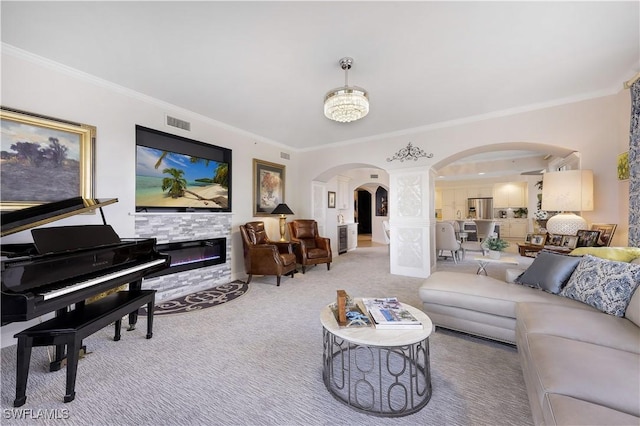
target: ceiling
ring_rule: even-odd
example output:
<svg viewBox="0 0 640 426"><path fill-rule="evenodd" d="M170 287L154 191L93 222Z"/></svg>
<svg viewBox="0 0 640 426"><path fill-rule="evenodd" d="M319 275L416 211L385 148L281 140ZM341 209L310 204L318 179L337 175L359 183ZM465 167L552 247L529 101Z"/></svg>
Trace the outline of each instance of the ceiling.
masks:
<svg viewBox="0 0 640 426"><path fill-rule="evenodd" d="M399 134L481 116L540 107L615 93L640 67L639 2L626 2L345 2L182 2L1 2L1 42L185 109L252 134L257 139L272 141L299 151L334 143L364 140L382 135ZM349 76L349 83L363 87L370 92L371 112L365 119L351 123L336 123L324 118L322 104L325 93L345 82L337 61L344 56L352 56L356 62Z"/></svg>

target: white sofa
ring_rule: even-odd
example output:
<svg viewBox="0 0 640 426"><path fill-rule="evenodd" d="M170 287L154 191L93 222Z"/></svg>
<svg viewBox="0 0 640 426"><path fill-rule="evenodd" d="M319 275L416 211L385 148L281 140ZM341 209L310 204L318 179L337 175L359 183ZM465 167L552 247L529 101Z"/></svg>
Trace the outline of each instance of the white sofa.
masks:
<svg viewBox="0 0 640 426"><path fill-rule="evenodd" d="M640 290L634 293L623 317L610 315L581 302L537 289L484 276L452 272L434 272L419 289L424 310L436 326L451 329L517 345L535 424L588 425L640 424Z"/></svg>

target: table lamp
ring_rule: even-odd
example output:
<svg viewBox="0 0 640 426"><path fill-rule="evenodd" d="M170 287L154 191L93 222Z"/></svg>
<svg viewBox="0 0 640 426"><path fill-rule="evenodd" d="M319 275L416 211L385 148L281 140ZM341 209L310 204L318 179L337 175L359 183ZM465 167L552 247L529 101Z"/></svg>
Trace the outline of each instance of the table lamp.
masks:
<svg viewBox="0 0 640 426"><path fill-rule="evenodd" d="M290 215L294 214L286 204L282 203L277 205L275 209L270 214L279 214L280 216L279 222L280 230L280 237L281 235L280 241L285 241L285 231L286 215Z"/></svg>
<svg viewBox="0 0 640 426"><path fill-rule="evenodd" d="M542 203L542 210L551 211L560 211L561 213L553 216L547 221L546 228L550 234L576 235L578 230L587 228L587 221L572 212L577 211L592 211L594 207L593 198L593 174L591 170L569 170L567 171L548 172L543 174Z"/></svg>

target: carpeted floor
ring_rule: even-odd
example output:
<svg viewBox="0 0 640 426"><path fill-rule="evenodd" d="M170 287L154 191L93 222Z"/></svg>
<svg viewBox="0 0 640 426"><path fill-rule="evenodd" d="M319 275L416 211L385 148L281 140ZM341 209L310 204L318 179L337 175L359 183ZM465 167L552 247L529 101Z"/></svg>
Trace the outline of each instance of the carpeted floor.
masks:
<svg viewBox="0 0 640 426"><path fill-rule="evenodd" d="M157 316L152 340L145 339L144 317L135 331L123 333L122 341L113 342L113 328L103 329L84 341L92 353L80 361L75 401L64 405L65 370L47 373L47 354L44 348L34 348L25 408L32 411L13 411L16 359L15 346L2 349L1 364L3 424L39 424L74 425L97 424L122 425L196 424L227 425L531 425L532 421L517 352L514 347L439 329L429 337L433 394L427 406L417 413L401 418L383 419L357 412L334 399L325 388L322 379L322 329L319 319L320 310L335 299L337 289L345 289L350 295L367 297L396 296L403 302L419 307L418 290L422 279L389 275L387 247L359 248L336 258L329 272L322 264L292 278L283 278L281 286L276 288L275 277L254 277L248 293L229 303L187 314ZM21 415L58 414L59 419L14 420Z"/></svg>

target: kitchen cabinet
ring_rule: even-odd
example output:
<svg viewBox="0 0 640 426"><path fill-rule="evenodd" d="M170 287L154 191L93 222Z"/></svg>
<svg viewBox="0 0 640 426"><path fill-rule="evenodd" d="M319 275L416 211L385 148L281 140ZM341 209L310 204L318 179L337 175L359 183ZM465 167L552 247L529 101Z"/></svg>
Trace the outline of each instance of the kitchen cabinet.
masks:
<svg viewBox="0 0 640 426"><path fill-rule="evenodd" d="M443 205L442 196L442 190L440 189L436 189L435 192L435 209L442 209Z"/></svg>
<svg viewBox="0 0 640 426"><path fill-rule="evenodd" d="M467 194L467 198L489 198L493 197L493 186L486 186L484 187L470 187L466 189Z"/></svg>
<svg viewBox="0 0 640 426"><path fill-rule="evenodd" d="M466 188L442 188L442 220L451 220L463 218L467 217L467 200L468 196Z"/></svg>
<svg viewBox="0 0 640 426"><path fill-rule="evenodd" d="M342 254L357 248L357 223L350 223L348 224L338 225L338 254Z"/></svg>
<svg viewBox="0 0 640 426"><path fill-rule="evenodd" d="M349 178L338 176L337 181L338 185L336 197L336 208L343 210L349 209L351 203L352 205L353 194L349 192L348 188L349 182Z"/></svg>
<svg viewBox="0 0 640 426"><path fill-rule="evenodd" d="M348 224L347 225L347 249L348 251L355 250L357 247L358 235L358 224L356 223L350 223Z"/></svg>
<svg viewBox="0 0 640 426"><path fill-rule="evenodd" d="M500 224L500 238L520 239L524 240L526 236L527 232L527 219L504 219L495 222Z"/></svg>
<svg viewBox="0 0 640 426"><path fill-rule="evenodd" d="M510 208L527 207L527 182L508 182L506 183L498 183L493 186L493 202L494 208Z"/></svg>

